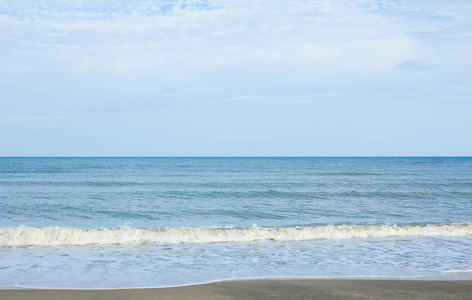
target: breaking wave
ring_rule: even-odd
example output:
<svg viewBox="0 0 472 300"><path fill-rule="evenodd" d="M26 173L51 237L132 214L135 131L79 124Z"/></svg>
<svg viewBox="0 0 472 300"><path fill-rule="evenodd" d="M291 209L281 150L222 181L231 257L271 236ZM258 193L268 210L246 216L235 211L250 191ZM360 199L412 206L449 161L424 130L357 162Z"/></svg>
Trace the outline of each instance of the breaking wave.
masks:
<svg viewBox="0 0 472 300"><path fill-rule="evenodd" d="M363 226L339 225L333 225L314 227L290 227L276 228L251 226L253 227L212 227L136 229L125 226L118 228L85 229L57 227L50 227L38 228L22 226L14 228L0 228L0 246L45 246L68 245L111 244L158 243L212 243L235 242L270 241L297 241L327 239L374 238L413 236L421 237L428 236L448 236L446 237L472 235L472 223L464 224L438 224L416 225L367 225Z"/></svg>

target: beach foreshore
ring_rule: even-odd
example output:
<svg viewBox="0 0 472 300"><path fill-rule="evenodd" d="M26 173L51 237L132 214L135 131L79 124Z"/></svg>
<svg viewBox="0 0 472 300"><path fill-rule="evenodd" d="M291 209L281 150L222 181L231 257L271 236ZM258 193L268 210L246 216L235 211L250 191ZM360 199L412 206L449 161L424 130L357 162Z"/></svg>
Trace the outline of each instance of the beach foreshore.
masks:
<svg viewBox="0 0 472 300"><path fill-rule="evenodd" d="M8 289L0 290L0 299L6 300L11 299L17 300L24 299L65 299L69 300L82 299L429 299L472 299L472 280L429 281L413 280L324 280L320 279L272 280L233 280L185 286L162 288L130 289L86 290L51 289Z"/></svg>

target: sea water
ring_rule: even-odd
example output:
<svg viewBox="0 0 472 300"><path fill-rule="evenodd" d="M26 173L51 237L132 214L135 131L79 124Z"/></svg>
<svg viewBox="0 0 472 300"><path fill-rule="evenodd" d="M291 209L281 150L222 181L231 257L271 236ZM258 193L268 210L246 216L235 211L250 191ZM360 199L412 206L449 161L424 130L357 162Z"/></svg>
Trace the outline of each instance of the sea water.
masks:
<svg viewBox="0 0 472 300"><path fill-rule="evenodd" d="M259 158L0 158L0 287L99 288L148 287L172 286L228 279L289 277L304 278L371 278L472 279L472 158L460 157L364 158Z"/></svg>

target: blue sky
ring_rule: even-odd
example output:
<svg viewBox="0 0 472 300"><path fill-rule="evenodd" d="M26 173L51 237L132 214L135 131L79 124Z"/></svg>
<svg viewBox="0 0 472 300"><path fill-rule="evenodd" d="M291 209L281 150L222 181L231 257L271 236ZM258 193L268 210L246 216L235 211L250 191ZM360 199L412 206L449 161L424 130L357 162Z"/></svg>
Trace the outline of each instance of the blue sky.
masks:
<svg viewBox="0 0 472 300"><path fill-rule="evenodd" d="M372 1L366 0L273 1L259 0L118 1L98 0L55 1L1 0L0 8L0 156L274 156L467 155L472 155L472 2L467 0Z"/></svg>

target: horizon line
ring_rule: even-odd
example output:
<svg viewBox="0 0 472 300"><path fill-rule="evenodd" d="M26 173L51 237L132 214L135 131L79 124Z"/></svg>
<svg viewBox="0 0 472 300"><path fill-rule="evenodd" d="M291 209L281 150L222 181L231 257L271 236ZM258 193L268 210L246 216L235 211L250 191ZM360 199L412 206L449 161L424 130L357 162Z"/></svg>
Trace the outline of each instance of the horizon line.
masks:
<svg viewBox="0 0 472 300"><path fill-rule="evenodd" d="M116 156L113 155L109 156L0 156L0 158L432 158L436 157L451 158L472 158L472 155L317 155L319 156L313 155L265 155L217 155L197 155L193 156L189 155L177 156L136 156L118 155Z"/></svg>

